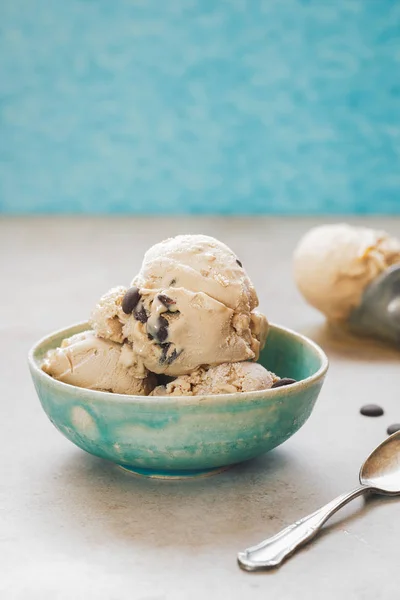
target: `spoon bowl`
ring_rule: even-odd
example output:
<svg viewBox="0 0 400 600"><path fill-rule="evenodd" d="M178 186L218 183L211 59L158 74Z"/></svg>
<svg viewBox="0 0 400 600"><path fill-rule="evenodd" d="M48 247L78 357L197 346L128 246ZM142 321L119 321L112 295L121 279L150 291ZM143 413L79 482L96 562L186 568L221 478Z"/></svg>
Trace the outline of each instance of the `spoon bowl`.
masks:
<svg viewBox="0 0 400 600"><path fill-rule="evenodd" d="M400 431L393 434L378 446L369 456L361 467L359 479L361 484L372 489L376 493L388 494L393 495L400 494Z"/></svg>

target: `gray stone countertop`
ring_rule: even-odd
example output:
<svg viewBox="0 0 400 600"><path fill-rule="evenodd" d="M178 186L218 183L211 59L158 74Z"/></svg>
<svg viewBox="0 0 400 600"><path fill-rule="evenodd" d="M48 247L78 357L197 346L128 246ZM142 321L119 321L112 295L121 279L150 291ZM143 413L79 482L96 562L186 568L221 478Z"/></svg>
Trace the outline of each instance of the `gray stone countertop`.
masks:
<svg viewBox="0 0 400 600"><path fill-rule="evenodd" d="M387 425L400 421L400 352L381 344L328 330L319 314L305 304L297 292L291 274L291 254L300 234L323 219L255 218L36 218L0 219L1 342L1 410L0 550L1 558L0 597L5 600L127 600L273 599L372 600L399 598L400 500L385 498L355 501L336 516L320 537L275 572L251 575L240 570L236 563L236 552L269 536L357 484L359 466L374 446L384 439ZM42 411L29 376L26 360L27 351L36 340L51 331L86 318L97 298L112 285L128 283L139 267L144 250L163 237L186 232L202 232L216 236L234 248L257 287L261 307L270 320L298 330L318 342L328 354L331 366L315 410L306 425L290 440L271 453L210 478L170 482L136 478L76 448L56 431ZM400 237L400 217L350 220L386 229ZM367 418L358 414L361 404L378 402L386 409L383 418Z"/></svg>

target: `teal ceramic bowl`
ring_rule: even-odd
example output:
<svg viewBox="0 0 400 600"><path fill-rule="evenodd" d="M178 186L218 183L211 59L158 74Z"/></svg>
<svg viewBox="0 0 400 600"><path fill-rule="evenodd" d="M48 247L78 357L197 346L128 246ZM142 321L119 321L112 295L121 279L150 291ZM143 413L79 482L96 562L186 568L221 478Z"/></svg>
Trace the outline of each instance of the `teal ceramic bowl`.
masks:
<svg viewBox="0 0 400 600"><path fill-rule="evenodd" d="M184 477L212 473L233 464L253 458L278 446L294 434L309 418L319 393L328 367L326 355L317 345L302 335L276 325L271 326L267 343L259 362L278 375L296 379L298 383L269 390L244 393L189 397L146 397L122 395L79 388L53 379L41 370L40 365L47 351L60 345L62 339L90 328L86 322L54 333L38 342L29 353L29 365L35 387L44 411L58 430L72 442L89 453L111 461L137 474L159 477Z"/></svg>

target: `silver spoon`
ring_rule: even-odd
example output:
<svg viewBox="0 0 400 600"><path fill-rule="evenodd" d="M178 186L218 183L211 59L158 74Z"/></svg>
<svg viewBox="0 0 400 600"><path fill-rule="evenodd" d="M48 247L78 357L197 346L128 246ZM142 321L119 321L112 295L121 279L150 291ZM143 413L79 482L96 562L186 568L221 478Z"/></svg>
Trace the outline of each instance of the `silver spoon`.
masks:
<svg viewBox="0 0 400 600"><path fill-rule="evenodd" d="M238 554L238 560L240 567L248 571L256 571L274 568L280 566L285 559L316 536L326 521L341 508L354 498L366 493L373 493L389 495L400 494L400 430L390 436L373 451L363 464L360 470L359 479L361 486L349 493L341 495L315 512L289 526L274 536L255 546L249 548Z"/></svg>

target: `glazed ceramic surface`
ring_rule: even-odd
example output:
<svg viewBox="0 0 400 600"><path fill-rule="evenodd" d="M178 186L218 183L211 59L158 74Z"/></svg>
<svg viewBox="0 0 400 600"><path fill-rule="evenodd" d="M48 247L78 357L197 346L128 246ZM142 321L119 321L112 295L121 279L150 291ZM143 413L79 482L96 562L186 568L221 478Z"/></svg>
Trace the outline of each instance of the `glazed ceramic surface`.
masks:
<svg viewBox="0 0 400 600"><path fill-rule="evenodd" d="M182 476L205 474L264 453L284 442L302 426L310 415L320 391L328 366L327 358L318 346L303 336L273 324L259 362L276 374L299 380L294 385L256 392L192 397L147 397L122 395L79 388L55 380L39 369L46 351L59 345L64 338L88 329L88 323L83 323L55 333L38 342L29 354L29 364L34 384L43 408L51 421L68 439L87 452L114 462L134 472L152 476Z"/></svg>

